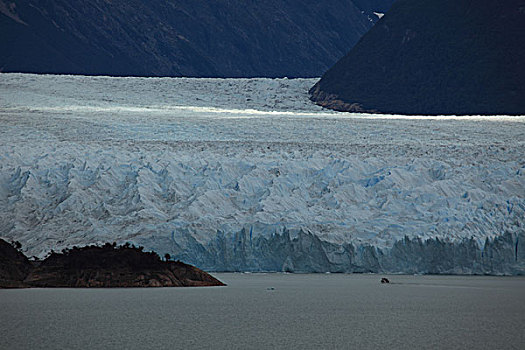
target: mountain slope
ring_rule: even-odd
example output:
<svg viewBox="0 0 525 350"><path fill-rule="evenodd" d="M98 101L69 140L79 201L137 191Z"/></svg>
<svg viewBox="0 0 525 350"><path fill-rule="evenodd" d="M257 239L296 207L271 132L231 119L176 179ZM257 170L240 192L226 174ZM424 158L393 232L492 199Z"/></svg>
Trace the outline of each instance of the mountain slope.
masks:
<svg viewBox="0 0 525 350"><path fill-rule="evenodd" d="M71 1L22 0L8 1L0 0L0 72L62 73L149 76L247 77L258 76L274 77L283 76L318 76L345 54L373 24L374 17L367 14L378 0L358 0L359 8L351 0L307 1L237 1L222 0L211 2L200 0L190 2L161 0ZM384 0L378 8L383 12L394 0Z"/></svg>
<svg viewBox="0 0 525 350"><path fill-rule="evenodd" d="M525 114L525 46L522 41L525 36L525 0L511 0L503 2L463 0L459 1L425 0L399 0L392 8L360 41L346 56L333 66L311 90L312 100L325 107L345 111L376 111L384 113L417 114Z"/></svg>

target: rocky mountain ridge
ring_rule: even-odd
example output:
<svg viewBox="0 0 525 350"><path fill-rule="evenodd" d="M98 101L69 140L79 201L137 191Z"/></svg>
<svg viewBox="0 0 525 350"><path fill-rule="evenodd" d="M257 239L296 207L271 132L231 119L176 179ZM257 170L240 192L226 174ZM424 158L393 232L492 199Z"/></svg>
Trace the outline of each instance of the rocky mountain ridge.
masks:
<svg viewBox="0 0 525 350"><path fill-rule="evenodd" d="M152 0L109 1L99 0L90 1L0 0L0 72L17 72L131 76L243 77L318 77L349 50L377 19L373 11L386 11L394 0L332 0L320 2L312 0L300 1L258 1L222 0L210 2L203 0L187 2L182 1Z"/></svg>
<svg viewBox="0 0 525 350"><path fill-rule="evenodd" d="M321 79L310 91L312 100L321 106L340 111L419 115L525 115L525 46L522 41L525 36L525 0L513 0L502 2L486 0L481 1L465 0L457 1L445 0L399 0L391 9L354 47L350 52L325 73Z"/></svg>

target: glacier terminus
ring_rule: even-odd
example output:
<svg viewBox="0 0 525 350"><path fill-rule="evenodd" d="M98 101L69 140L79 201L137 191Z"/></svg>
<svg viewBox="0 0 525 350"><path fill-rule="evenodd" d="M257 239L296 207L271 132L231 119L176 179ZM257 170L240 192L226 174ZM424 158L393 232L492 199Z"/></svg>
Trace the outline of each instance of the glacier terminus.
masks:
<svg viewBox="0 0 525 350"><path fill-rule="evenodd" d="M525 274L525 116L412 116L342 113L325 110L309 101L307 92L317 79L244 79L124 78L14 74L0 74L0 237L21 242L26 255L43 256L50 250L101 242L133 243L211 271L365 272L483 274Z"/></svg>

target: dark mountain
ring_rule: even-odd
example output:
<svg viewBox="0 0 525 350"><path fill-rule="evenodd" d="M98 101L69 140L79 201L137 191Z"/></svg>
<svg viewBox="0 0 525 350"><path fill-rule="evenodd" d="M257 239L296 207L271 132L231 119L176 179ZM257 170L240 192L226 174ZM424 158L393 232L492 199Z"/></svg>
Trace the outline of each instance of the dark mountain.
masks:
<svg viewBox="0 0 525 350"><path fill-rule="evenodd" d="M0 238L0 288L39 287L172 287L195 286L220 286L225 285L205 272L193 266L185 264L179 261L162 261L156 253L143 251L141 247L135 247L127 245L118 247L114 244L106 244L102 246L90 246L65 250L61 253L52 252L44 261L29 261L21 252Z"/></svg>
<svg viewBox="0 0 525 350"><path fill-rule="evenodd" d="M319 76L348 51L373 24L377 17L368 15L376 4L381 12L388 8L394 0L309 0L269 0L265 1L245 0L186 1L178 0L12 0L0 0L0 72L62 73L100 75L242 77L264 76L269 77L306 77Z"/></svg>
<svg viewBox="0 0 525 350"><path fill-rule="evenodd" d="M383 113L416 114L432 115L439 114L525 114L525 0L398 0L389 11L359 42L347 55L334 65L310 91L312 100L325 107L345 111L375 111Z"/></svg>
<svg viewBox="0 0 525 350"><path fill-rule="evenodd" d="M369 15L373 18L374 13L379 13L383 14L389 10L392 5L394 1L376 0L353 0L353 3L363 12Z"/></svg>

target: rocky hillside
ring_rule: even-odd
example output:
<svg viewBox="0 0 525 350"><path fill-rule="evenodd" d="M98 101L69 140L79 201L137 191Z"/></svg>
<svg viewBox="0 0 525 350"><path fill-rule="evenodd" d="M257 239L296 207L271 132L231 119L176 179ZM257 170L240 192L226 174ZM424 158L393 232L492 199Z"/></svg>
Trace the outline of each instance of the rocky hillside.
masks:
<svg viewBox="0 0 525 350"><path fill-rule="evenodd" d="M20 248L19 243L15 243L12 245L0 238L0 287L18 287L23 286L22 280L29 274L33 267L31 263L24 254L20 252L17 248Z"/></svg>
<svg viewBox="0 0 525 350"><path fill-rule="evenodd" d="M222 286L222 283L202 270L178 261L162 261L156 253L145 252L140 248L132 247L128 245L118 247L114 244L107 244L103 246L90 246L82 248L75 247L59 253L52 252L44 261L30 261L14 247L0 239L0 287L130 287L173 287L196 286Z"/></svg>
<svg viewBox="0 0 525 350"><path fill-rule="evenodd" d="M373 11L385 12L395 0L338 0L318 1L314 0L266 1L223 0L214 1L146 0L74 0L0 0L0 71L9 72L58 73L149 76L242 77L262 76L267 77L317 77L346 53L373 24L378 18Z"/></svg>
<svg viewBox="0 0 525 350"><path fill-rule="evenodd" d="M325 107L343 111L362 111L388 113L433 115L438 114L525 114L525 44L525 0L494 1L485 0L399 0L391 9L359 42L347 55L333 66L311 90L312 100Z"/></svg>

